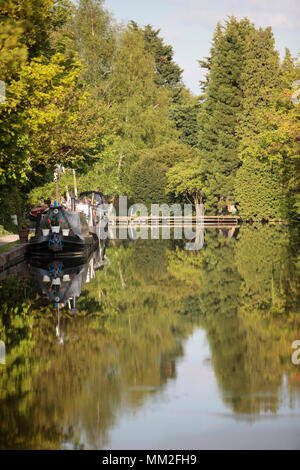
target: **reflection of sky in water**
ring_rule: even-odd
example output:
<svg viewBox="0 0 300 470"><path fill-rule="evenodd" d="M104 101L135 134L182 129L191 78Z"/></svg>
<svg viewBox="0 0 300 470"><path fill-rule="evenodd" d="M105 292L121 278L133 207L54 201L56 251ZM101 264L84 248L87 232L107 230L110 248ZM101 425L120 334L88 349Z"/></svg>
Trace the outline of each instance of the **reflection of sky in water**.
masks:
<svg viewBox="0 0 300 470"><path fill-rule="evenodd" d="M288 385L285 380L280 390L281 404L276 414L260 412L258 416L238 415L233 413L223 402L213 369L209 363L210 353L204 330L196 329L186 342L184 348L184 357L177 362L177 375L175 379L169 379L162 391L158 390L155 394L149 395L142 407L133 411L125 406L120 408L117 414L114 428L110 430L107 449L175 449L252 448L258 449L275 448L300 448L300 409L291 409L289 405L289 396ZM148 391L156 388L150 386L142 387L129 387L130 393ZM84 432L81 437L81 442L85 442Z"/></svg>

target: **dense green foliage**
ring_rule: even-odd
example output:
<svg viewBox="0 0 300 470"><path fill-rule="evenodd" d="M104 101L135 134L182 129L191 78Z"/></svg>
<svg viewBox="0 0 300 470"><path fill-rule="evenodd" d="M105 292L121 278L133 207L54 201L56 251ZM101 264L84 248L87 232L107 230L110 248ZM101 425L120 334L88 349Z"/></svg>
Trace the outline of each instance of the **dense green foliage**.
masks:
<svg viewBox="0 0 300 470"><path fill-rule="evenodd" d="M179 103L170 108L169 115L175 122L176 128L179 132L179 139L181 142L190 146L197 146L198 142L198 124L197 120L199 109L199 103L195 102L189 103Z"/></svg>
<svg viewBox="0 0 300 470"><path fill-rule="evenodd" d="M246 19L239 21L231 16L224 26L218 25L215 32L210 58L199 63L208 70L207 78L204 84L204 99L199 118L199 146L202 156L202 167L204 174L204 181L202 191L208 210L220 211L228 204L236 204L241 216L246 219L295 218L299 212L298 202L299 186L299 155L300 151L299 136L299 106L292 104L291 99L293 82L300 76L300 68L288 51L282 64L280 64L279 55L274 46L274 40L271 28L257 29Z"/></svg>
<svg viewBox="0 0 300 470"><path fill-rule="evenodd" d="M250 219L260 221L264 219L273 218L280 219L282 214L282 205L284 201L282 199L282 191L281 184L278 172L278 165L274 164L266 164L255 158L246 158L237 173L235 184L235 193L236 197L239 202L240 214L245 220Z"/></svg>
<svg viewBox="0 0 300 470"><path fill-rule="evenodd" d="M225 27L218 26L215 33L209 73L205 93L205 99L199 120L200 126L199 145L201 150L203 162L203 171L205 179L203 190L206 197L208 209L218 208L222 209L226 203L233 204L233 186L236 169L239 165L238 148L238 140L236 134L236 128L242 103L242 92L240 86L240 79L245 49L245 39L251 29L251 25L247 19L239 21L233 17L226 21Z"/></svg>
<svg viewBox="0 0 300 470"><path fill-rule="evenodd" d="M201 171L201 163L200 152L196 149L192 149L184 156L187 157L168 170L167 175L167 189L171 194L173 193L176 197L181 196L192 204L199 204L202 200L201 189L203 185L203 175Z"/></svg>
<svg viewBox="0 0 300 470"><path fill-rule="evenodd" d="M172 97L175 102L179 100L183 87L181 80L183 70L173 61L173 50L172 46L164 44L163 38L159 37L160 30L154 30L151 25L147 25L141 30L134 21L131 21L131 25L133 29L141 31L145 42L145 50L151 53L154 58L155 64L155 83L160 87L164 87L170 90L172 94Z"/></svg>
<svg viewBox="0 0 300 470"><path fill-rule="evenodd" d="M0 78L6 85L6 99L0 106L0 222L10 229L11 209L17 192L23 196L14 213L21 214L40 199L54 197L53 172L54 164L61 163L68 169L76 168L79 189L96 188L111 196L126 194L136 201L167 201L196 202L202 198L208 213L226 212L226 206L235 205L243 218L257 220L274 218L295 219L300 213L299 192L299 104L292 104L293 83L300 78L299 65L288 50L281 64L271 29L258 29L246 18L239 20L232 16L216 27L209 57L199 63L208 70L201 96L194 97L182 82L182 71L175 61L172 46L165 43L158 30L149 25L141 27L132 20L126 27L117 24L105 7L104 0L80 0L75 3L68 0L8 0L0 2ZM145 165L147 188L132 175ZM72 179L65 175L61 180L61 195L72 188ZM170 151L166 162L158 156L166 145L179 151ZM199 148L199 154L189 155L190 148Z"/></svg>
<svg viewBox="0 0 300 470"><path fill-rule="evenodd" d="M273 142L278 141L278 125L275 121L279 98L280 70L279 57L274 48L274 39L271 31L268 27L266 30L252 31L247 38L246 45L245 63L241 78L241 86L244 96L240 121L237 130L239 137L239 154L242 164L237 173L235 194L239 204L240 212L243 217L251 217L259 219L286 216L284 208L284 193L283 189L284 179L280 174L285 164L283 157L284 148L277 148L275 153Z"/></svg>
<svg viewBox="0 0 300 470"><path fill-rule="evenodd" d="M148 208L152 204L157 204L172 202L173 197L188 201L192 204L200 202L201 196L199 188L201 184L200 157L200 153L197 149L190 146L179 143L170 143L144 152L142 159L137 162L133 167L131 173L130 183L132 190L132 196L135 202L144 203Z"/></svg>
<svg viewBox="0 0 300 470"><path fill-rule="evenodd" d="M133 189L132 195L135 202L145 204L147 208L150 208L151 204L159 204L168 202L165 189L166 187L166 167L160 163L153 164L153 159L149 157L145 157L133 167L131 175L130 184Z"/></svg>

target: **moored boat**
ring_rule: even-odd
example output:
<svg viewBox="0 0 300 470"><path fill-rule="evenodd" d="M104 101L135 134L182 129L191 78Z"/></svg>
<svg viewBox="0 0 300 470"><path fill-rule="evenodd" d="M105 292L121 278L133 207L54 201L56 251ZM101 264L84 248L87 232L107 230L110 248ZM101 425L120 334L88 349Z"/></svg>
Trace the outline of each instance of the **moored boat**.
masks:
<svg viewBox="0 0 300 470"><path fill-rule="evenodd" d="M82 257L88 257L91 252L95 249L98 243L98 239L96 235L90 231L86 215L84 213L74 210L67 210L62 206L50 206L49 210L41 215L37 221L35 235L29 242L29 250L30 256L50 256L54 258L71 257L77 256Z"/></svg>

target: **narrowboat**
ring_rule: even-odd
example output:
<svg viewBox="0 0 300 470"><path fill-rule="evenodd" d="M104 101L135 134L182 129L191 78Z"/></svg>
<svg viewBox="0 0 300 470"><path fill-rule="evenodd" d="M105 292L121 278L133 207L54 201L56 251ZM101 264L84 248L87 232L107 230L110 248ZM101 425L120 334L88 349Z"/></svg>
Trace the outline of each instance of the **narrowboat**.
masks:
<svg viewBox="0 0 300 470"><path fill-rule="evenodd" d="M87 258L94 249L98 246L100 233L99 227L107 224L108 220L104 202L103 194L98 191L87 191L81 193L76 201L74 193L68 204L62 205L57 205L56 201L54 205L46 208L44 206L36 208L32 212L32 220L36 221L35 236L29 241L29 252L30 256L50 256L54 258L65 258L77 256Z"/></svg>
<svg viewBox="0 0 300 470"><path fill-rule="evenodd" d="M65 258L77 256L82 257L88 257L93 250L97 247L98 241L97 235L90 231L86 213L74 210L68 210L61 205L59 206L54 205L49 207L49 209L38 217L36 224L35 236L30 239L29 244L29 252L30 256L50 256L54 258Z"/></svg>

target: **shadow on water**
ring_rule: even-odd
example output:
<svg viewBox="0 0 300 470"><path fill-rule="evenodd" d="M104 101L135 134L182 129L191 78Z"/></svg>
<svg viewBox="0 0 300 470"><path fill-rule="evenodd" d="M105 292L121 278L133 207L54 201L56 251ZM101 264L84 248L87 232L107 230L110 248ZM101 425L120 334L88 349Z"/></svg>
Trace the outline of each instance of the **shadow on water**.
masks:
<svg viewBox="0 0 300 470"><path fill-rule="evenodd" d="M156 428L163 429L164 400L171 386L179 390L179 365L186 359L186 343L199 328L205 331L210 353L205 366L214 371L215 382L211 384L221 395L214 403L216 413L226 414L226 409L244 423L263 419L266 414L278 414L284 404L300 413L300 369L291 362L291 343L300 337L299 300L299 259L294 235L287 226L259 226L205 231L201 250L187 251L183 240L112 240L95 253L86 264L63 263L40 260L21 273L7 277L0 285L0 339L6 346L6 364L0 364L0 448L101 448L110 446L114 430L124 415L129 414L133 420L154 401L162 406L162 417ZM205 418L208 429L213 425L208 414ZM178 448L182 447L182 437L178 428ZM190 388L196 387L191 377ZM133 435L131 448L135 448Z"/></svg>

